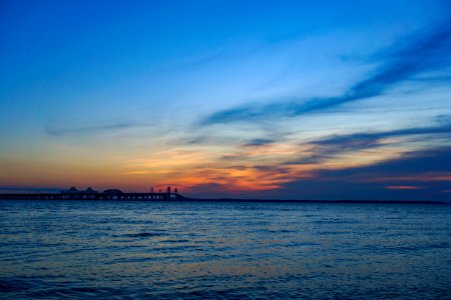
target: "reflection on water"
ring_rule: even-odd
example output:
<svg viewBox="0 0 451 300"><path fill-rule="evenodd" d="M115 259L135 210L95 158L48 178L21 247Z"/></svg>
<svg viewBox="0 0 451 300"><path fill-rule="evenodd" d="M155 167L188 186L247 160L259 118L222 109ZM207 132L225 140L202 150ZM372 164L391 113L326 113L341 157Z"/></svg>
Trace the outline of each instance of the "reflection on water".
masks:
<svg viewBox="0 0 451 300"><path fill-rule="evenodd" d="M333 297L354 298L396 297L415 298L451 298L451 206L421 205L323 204L258 203L140 202L26 201L0 201L0 297L30 298L97 297L208 298L303 297L316 298Z"/></svg>

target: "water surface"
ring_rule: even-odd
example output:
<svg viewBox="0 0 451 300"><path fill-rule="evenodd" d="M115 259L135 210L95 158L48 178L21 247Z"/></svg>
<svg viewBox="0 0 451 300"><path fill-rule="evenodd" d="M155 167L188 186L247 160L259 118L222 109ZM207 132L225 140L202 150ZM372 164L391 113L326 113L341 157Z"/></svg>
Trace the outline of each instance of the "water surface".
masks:
<svg viewBox="0 0 451 300"><path fill-rule="evenodd" d="M451 205L313 204L287 203L241 203L72 201L0 201L0 298L137 298L251 298L389 298L446 299L451 297Z"/></svg>

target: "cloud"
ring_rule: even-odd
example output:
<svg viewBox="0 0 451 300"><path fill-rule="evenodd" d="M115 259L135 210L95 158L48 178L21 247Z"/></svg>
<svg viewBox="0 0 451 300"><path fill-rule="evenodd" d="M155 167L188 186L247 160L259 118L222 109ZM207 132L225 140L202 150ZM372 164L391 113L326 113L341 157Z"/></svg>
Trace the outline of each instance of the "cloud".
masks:
<svg viewBox="0 0 451 300"><path fill-rule="evenodd" d="M287 165L305 163L318 163L342 153L352 153L362 150L378 148L387 144L382 140L393 137L403 137L419 135L432 135L439 134L451 137L451 122L449 123L439 122L439 125L435 126L410 128L376 132L362 132L344 135L335 135L311 141L307 144L313 146L313 154L308 156L302 157L298 159L286 162ZM445 116L439 119L446 120Z"/></svg>
<svg viewBox="0 0 451 300"><path fill-rule="evenodd" d="M396 173L403 173L407 174L429 172L450 172L451 160L451 147L445 147L447 148L429 149L418 151L409 152L397 159L393 159L370 166L346 169L338 172L339 173L345 175L368 172L381 174Z"/></svg>
<svg viewBox="0 0 451 300"><path fill-rule="evenodd" d="M413 37L409 39L405 39L390 49L389 54L379 58L384 60L380 68L366 78L357 82L341 95L335 97L313 98L305 100L299 99L271 103L263 105L252 103L216 112L201 120L200 125L206 125L245 121L254 121L277 117L292 117L332 108L345 103L353 102L384 94L391 88L407 80L416 79L425 80L429 78L436 81L438 77L430 76L416 77L420 75L432 73L442 70L446 70L450 63L451 53L451 13L449 19L420 37ZM441 78L449 78L449 74L441 74Z"/></svg>
<svg viewBox="0 0 451 300"><path fill-rule="evenodd" d="M346 135L337 135L330 137L317 140L313 142L313 144L320 145L337 145L346 148L361 147L366 148L369 146L373 146L379 140L385 138L397 136L404 136L426 134L447 134L451 135L451 123L446 123L437 126L421 127L410 128L393 130L389 131L374 132L364 133L358 133Z"/></svg>
<svg viewBox="0 0 451 300"><path fill-rule="evenodd" d="M272 139L254 139L250 141L244 146L255 147L262 146L270 144L277 142L276 141Z"/></svg>
<svg viewBox="0 0 451 300"><path fill-rule="evenodd" d="M450 195L446 191L451 190L451 174L449 166L451 165L451 146L438 149L429 149L407 153L400 157L368 166L347 168L339 170L316 170L315 176L292 181L282 184L280 189L272 192L272 197L283 197L291 199L360 199L383 200L434 200L451 201Z"/></svg>
<svg viewBox="0 0 451 300"><path fill-rule="evenodd" d="M91 126L71 128L46 128L46 134L53 136L61 136L71 134L83 134L100 131L105 131L123 129L139 126L141 125L131 122L121 122L117 123L103 125Z"/></svg>
<svg viewBox="0 0 451 300"><path fill-rule="evenodd" d="M397 189L406 190L419 189L423 187L418 186L387 186L384 188L389 189Z"/></svg>

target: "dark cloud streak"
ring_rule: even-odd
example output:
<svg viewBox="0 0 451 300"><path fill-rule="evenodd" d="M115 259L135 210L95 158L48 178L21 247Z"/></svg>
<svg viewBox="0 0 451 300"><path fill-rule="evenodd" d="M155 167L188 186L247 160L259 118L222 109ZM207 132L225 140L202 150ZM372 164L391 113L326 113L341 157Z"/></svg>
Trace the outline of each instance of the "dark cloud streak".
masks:
<svg viewBox="0 0 451 300"><path fill-rule="evenodd" d="M57 136L61 136L69 134L84 134L99 131L103 131L123 129L139 126L138 124L130 122L120 122L118 123L110 124L106 125L88 126L84 127L60 129L52 128L46 128L45 132L49 135L57 137Z"/></svg>
<svg viewBox="0 0 451 300"><path fill-rule="evenodd" d="M314 146L314 154L310 156L287 162L287 164L313 163L317 163L342 153L350 153L362 150L379 148L385 144L380 142L384 139L392 137L402 137L420 135L434 135L439 134L451 137L451 123L444 123L437 126L411 128L377 132L363 132L345 135L336 135L309 142L310 145Z"/></svg>
<svg viewBox="0 0 451 300"><path fill-rule="evenodd" d="M403 156L368 166L352 167L339 170L317 170L314 177L296 180L283 184L281 189L273 192L275 196L281 196L292 199L355 199L390 200L394 199L401 200L436 200L451 201L451 196L447 191L451 190L451 181L435 179L431 174L451 175L448 168L451 164L451 147L446 147L435 149L428 149L406 153ZM417 189L387 189L387 186L407 186L422 187Z"/></svg>
<svg viewBox="0 0 451 300"><path fill-rule="evenodd" d="M426 134L451 134L451 123L438 126L422 127L400 129L389 131L376 132L368 133L359 133L347 135L332 136L332 137L321 139L312 143L319 145L340 145L345 144L348 142L358 142L362 144L372 144L376 141L385 138L397 136L404 136Z"/></svg>

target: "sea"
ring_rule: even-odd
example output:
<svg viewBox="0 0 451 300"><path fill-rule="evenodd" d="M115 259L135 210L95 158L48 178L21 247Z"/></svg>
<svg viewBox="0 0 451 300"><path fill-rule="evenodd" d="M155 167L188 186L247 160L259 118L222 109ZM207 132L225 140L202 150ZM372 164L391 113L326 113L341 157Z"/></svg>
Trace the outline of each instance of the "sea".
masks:
<svg viewBox="0 0 451 300"><path fill-rule="evenodd" d="M87 201L1 200L0 205L0 299L451 299L451 205L379 204L242 202Z"/></svg>

